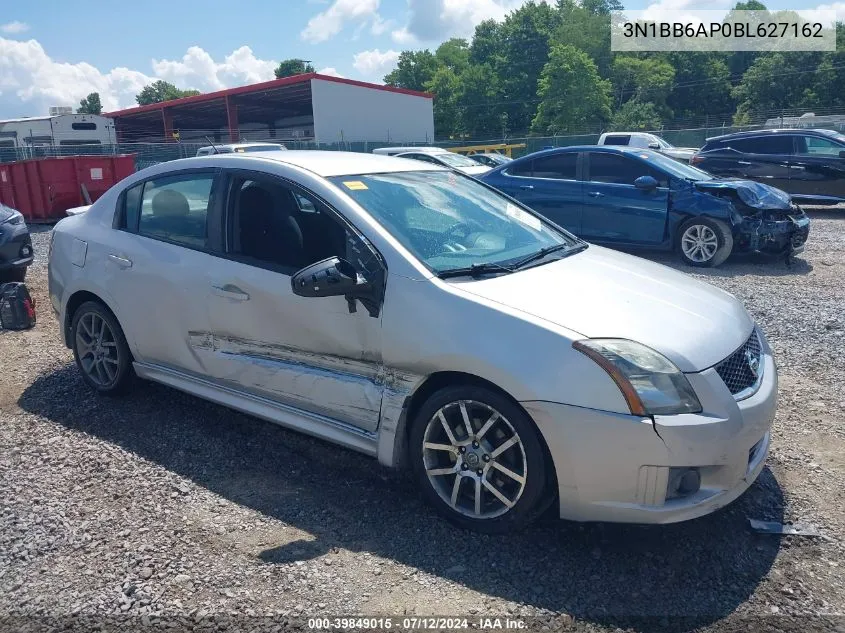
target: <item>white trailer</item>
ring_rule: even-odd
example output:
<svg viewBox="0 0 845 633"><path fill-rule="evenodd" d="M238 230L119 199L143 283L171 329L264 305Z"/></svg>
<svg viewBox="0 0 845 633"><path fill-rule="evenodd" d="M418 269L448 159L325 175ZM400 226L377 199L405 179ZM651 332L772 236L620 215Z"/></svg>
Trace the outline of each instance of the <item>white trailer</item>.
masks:
<svg viewBox="0 0 845 633"><path fill-rule="evenodd" d="M111 118L99 115L79 114L61 114L54 116L30 117L6 120L0 120L0 149L54 146L87 145L103 145L116 143L114 124Z"/></svg>

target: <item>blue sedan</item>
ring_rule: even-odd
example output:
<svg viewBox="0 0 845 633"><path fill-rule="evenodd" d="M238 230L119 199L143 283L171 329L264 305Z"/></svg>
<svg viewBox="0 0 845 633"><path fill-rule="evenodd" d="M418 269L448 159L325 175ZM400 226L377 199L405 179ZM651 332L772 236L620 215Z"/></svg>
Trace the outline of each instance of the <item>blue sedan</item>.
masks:
<svg viewBox="0 0 845 633"><path fill-rule="evenodd" d="M705 172L650 150L607 146L584 146L544 150L513 161L481 176L481 180L511 196L565 229L587 240L612 246L675 249L683 261L694 266L718 266L734 251L786 256L787 260L803 250L809 233L809 219L786 193L764 184L746 180L716 178Z"/></svg>

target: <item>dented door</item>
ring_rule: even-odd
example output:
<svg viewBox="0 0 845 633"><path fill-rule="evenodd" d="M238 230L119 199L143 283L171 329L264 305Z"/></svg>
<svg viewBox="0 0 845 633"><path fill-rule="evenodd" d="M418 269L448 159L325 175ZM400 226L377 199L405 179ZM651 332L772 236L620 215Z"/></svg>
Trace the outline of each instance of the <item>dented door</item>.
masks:
<svg viewBox="0 0 845 633"><path fill-rule="evenodd" d="M292 294L290 279L286 274L231 260L218 259L213 272L209 300L212 332L195 334L193 339L216 379L249 392L370 431L376 430L381 405L383 374L380 340L381 318L372 318L359 304L357 312L351 314L344 297L304 298Z"/></svg>

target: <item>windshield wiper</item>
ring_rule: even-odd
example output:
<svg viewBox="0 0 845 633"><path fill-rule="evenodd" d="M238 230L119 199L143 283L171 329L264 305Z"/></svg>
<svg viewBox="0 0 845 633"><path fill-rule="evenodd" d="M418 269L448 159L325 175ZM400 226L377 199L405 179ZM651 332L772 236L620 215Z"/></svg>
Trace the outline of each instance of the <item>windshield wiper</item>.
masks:
<svg viewBox="0 0 845 633"><path fill-rule="evenodd" d="M514 270L520 269L528 264L542 259L552 253L563 250L567 250L567 255L579 252L588 246L585 242L575 245L559 244L543 248L532 254L512 264Z"/></svg>
<svg viewBox="0 0 845 633"><path fill-rule="evenodd" d="M500 273L512 273L515 269L492 262L490 263L474 263L467 267L456 268L440 271L437 275L438 278L444 279L454 277L466 276L477 277L485 274Z"/></svg>

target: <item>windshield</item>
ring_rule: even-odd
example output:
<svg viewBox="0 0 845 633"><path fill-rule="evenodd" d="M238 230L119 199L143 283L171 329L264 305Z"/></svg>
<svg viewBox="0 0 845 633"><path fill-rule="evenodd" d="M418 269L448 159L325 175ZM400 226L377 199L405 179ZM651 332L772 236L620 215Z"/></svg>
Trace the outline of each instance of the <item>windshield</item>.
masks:
<svg viewBox="0 0 845 633"><path fill-rule="evenodd" d="M502 195L459 173L443 171L417 171L357 176L339 176L328 178L350 196L381 224L407 249L435 273L481 264L509 264L548 247L561 246L565 248L581 244L577 238L548 224L532 213L511 202Z"/></svg>
<svg viewBox="0 0 845 633"><path fill-rule="evenodd" d="M668 174L677 178L699 181L713 180L714 176L704 171L692 166L656 152L644 152L637 152L637 155L658 167Z"/></svg>
<svg viewBox="0 0 845 633"><path fill-rule="evenodd" d="M443 153L431 154L451 167L471 167L478 166L478 163L464 156L450 152L445 152Z"/></svg>

